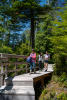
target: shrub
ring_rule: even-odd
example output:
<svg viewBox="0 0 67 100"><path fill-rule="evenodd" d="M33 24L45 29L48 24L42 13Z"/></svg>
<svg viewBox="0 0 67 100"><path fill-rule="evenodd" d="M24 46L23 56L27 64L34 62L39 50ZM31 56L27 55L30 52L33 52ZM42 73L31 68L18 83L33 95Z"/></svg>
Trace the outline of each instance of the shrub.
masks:
<svg viewBox="0 0 67 100"><path fill-rule="evenodd" d="M47 95L48 90L44 89L42 93L42 95L43 97L46 93Z"/></svg>
<svg viewBox="0 0 67 100"><path fill-rule="evenodd" d="M67 74L64 72L59 78L59 82L63 82L62 83L67 80Z"/></svg>
<svg viewBox="0 0 67 100"><path fill-rule="evenodd" d="M57 100L67 100L67 94L66 94L64 92L60 93L57 97Z"/></svg>
<svg viewBox="0 0 67 100"><path fill-rule="evenodd" d="M50 93L50 98L54 98L55 94L56 94L55 91L56 90L52 90Z"/></svg>
<svg viewBox="0 0 67 100"><path fill-rule="evenodd" d="M52 78L53 81L58 82L58 76L53 75Z"/></svg>
<svg viewBox="0 0 67 100"><path fill-rule="evenodd" d="M65 82L64 80L63 87L67 88L67 79Z"/></svg>
<svg viewBox="0 0 67 100"><path fill-rule="evenodd" d="M8 47L4 45L5 46L0 47L0 52L3 53L11 53L12 54L13 53L12 48Z"/></svg>
<svg viewBox="0 0 67 100"><path fill-rule="evenodd" d="M23 55L29 55L31 51L31 47L24 43L22 43L20 47L17 48L17 53Z"/></svg>

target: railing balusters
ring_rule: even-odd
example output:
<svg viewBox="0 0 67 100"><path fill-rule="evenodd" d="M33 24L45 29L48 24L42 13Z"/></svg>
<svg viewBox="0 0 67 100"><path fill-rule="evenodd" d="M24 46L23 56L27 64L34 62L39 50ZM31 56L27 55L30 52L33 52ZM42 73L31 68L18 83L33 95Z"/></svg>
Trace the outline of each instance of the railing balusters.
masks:
<svg viewBox="0 0 67 100"><path fill-rule="evenodd" d="M27 73L29 69L28 68L28 64L25 62L23 62L23 58L25 61L26 57L27 56L21 55L7 54L0 53L0 63L1 69L0 67L1 70L0 75L1 87L4 83L4 78L6 78L8 77L8 73L14 73L15 77L17 74L17 72L24 71ZM25 64L26 65L25 68L18 68L18 64L19 66L21 64ZM14 69L12 69L12 70L8 68L9 66L10 65L14 65ZM16 59L15 62L10 62L10 58L13 59L11 58ZM22 61L17 60L20 58L22 58ZM7 63L7 61L8 61L8 62ZM6 77L4 77L4 76L5 76Z"/></svg>

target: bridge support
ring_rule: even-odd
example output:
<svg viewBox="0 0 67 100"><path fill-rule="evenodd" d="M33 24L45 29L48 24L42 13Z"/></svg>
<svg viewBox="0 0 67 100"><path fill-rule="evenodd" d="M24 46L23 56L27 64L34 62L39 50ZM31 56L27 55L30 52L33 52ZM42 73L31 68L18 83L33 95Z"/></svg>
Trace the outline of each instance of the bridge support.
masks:
<svg viewBox="0 0 67 100"><path fill-rule="evenodd" d="M41 79L41 85L44 90L44 79Z"/></svg>

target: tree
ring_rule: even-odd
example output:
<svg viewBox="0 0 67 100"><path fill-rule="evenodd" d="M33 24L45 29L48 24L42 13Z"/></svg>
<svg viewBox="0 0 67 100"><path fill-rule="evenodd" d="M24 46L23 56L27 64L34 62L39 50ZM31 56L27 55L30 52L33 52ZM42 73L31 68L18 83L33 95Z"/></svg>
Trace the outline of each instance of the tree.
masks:
<svg viewBox="0 0 67 100"><path fill-rule="evenodd" d="M67 72L67 67L66 69L67 63L67 50L66 52L67 44L67 18L66 20L67 16L66 14L67 12L67 6L65 7L63 7L61 11L62 12L58 12L57 10L57 14L59 17L59 19L56 15L55 20L54 22L53 20L52 33L52 37L50 39L53 45L53 49L52 50L54 53L54 58L56 66L56 70L55 68L56 74L58 74L59 75L63 73L63 72Z"/></svg>
<svg viewBox="0 0 67 100"><path fill-rule="evenodd" d="M31 27L30 40L30 42L33 49L35 46L35 22L38 18L38 15L46 13L50 11L51 7L47 6L43 7L41 7L39 3L41 1L39 0L26 0L20 1L16 0L13 4L11 8L10 6L10 10L9 8L8 11L5 13L8 14L10 16L11 16L13 24L14 23L17 21L18 22L20 18L20 21L24 22L22 23L30 21L31 25L30 23Z"/></svg>
<svg viewBox="0 0 67 100"><path fill-rule="evenodd" d="M12 47L13 50L15 50L15 46L19 44L20 40L19 37L18 32L21 31L21 26L22 28L21 24L20 24L17 22L12 21L11 17L9 15L10 12L9 11L10 7L13 3L15 1L11 0L4 0L0 1L0 34L1 32L0 38L2 45L4 45ZM15 17L15 16L14 15L14 17ZM12 34L13 34L13 35L12 36ZM16 43L17 43L17 44L16 45Z"/></svg>
<svg viewBox="0 0 67 100"><path fill-rule="evenodd" d="M38 27L39 27L39 30L36 34L36 51L39 52L39 51L44 53L45 51L49 51L50 53L50 47L51 49L52 45L49 38L52 36L52 31L51 33L52 25L53 16L52 15L54 14L51 13L47 14L44 16L44 19L42 23L41 21Z"/></svg>

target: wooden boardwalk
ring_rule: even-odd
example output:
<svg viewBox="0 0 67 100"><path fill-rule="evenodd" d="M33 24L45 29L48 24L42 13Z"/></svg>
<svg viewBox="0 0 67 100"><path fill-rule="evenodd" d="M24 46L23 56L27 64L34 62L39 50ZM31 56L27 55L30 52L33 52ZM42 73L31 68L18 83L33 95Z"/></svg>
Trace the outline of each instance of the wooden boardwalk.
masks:
<svg viewBox="0 0 67 100"><path fill-rule="evenodd" d="M30 79L35 80L41 79L39 78L43 76L45 77L54 71L53 70L52 64L49 64L48 66L48 70L45 72L44 68L43 70L36 71L35 75L33 71L32 74L29 74L29 73L17 76L14 77L13 81L17 80L17 81L21 80L19 81L24 80L25 81L26 80L30 80L28 79L32 80Z"/></svg>
<svg viewBox="0 0 67 100"><path fill-rule="evenodd" d="M0 88L0 100L5 100L3 99L7 100L8 97L8 100L35 100L35 96L34 83L36 83L38 81L42 81L42 85L44 82L44 78L51 74L53 71L53 69L52 64L49 64L48 67L48 71L46 72L45 73L44 69L41 71L36 71L35 75L34 73L30 74L29 73L21 75L15 76L13 79L9 78L6 79L6 84Z"/></svg>

